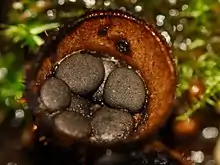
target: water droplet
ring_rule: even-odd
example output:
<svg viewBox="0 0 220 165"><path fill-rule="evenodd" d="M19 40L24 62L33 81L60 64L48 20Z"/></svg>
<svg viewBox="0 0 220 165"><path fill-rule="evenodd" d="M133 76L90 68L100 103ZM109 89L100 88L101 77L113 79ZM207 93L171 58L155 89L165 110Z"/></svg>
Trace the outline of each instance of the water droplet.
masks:
<svg viewBox="0 0 220 165"><path fill-rule="evenodd" d="M23 3L19 2L14 2L12 5L12 7L16 10L22 10L23 8Z"/></svg>
<svg viewBox="0 0 220 165"><path fill-rule="evenodd" d="M47 12L47 16L48 16L50 20L51 18L51 20L56 18L56 10L54 9L50 10L48 10Z"/></svg>
<svg viewBox="0 0 220 165"><path fill-rule="evenodd" d="M182 7L182 11L186 10L188 7L187 3L186 5L185 3Z"/></svg>
<svg viewBox="0 0 220 165"><path fill-rule="evenodd" d="M169 10L170 17L171 16L178 16L179 15L179 11L176 9L173 9Z"/></svg>
<svg viewBox="0 0 220 165"><path fill-rule="evenodd" d="M208 34L209 32L205 26L204 25L201 29L201 32L205 34Z"/></svg>
<svg viewBox="0 0 220 165"><path fill-rule="evenodd" d="M163 26L165 18L165 16L163 15L157 15L156 18L156 22L157 26Z"/></svg>
<svg viewBox="0 0 220 165"><path fill-rule="evenodd" d="M141 12L142 10L142 6L138 5L136 6L135 7L135 11L137 12Z"/></svg>
<svg viewBox="0 0 220 165"><path fill-rule="evenodd" d="M8 72L7 68L0 68L0 81L5 78L8 73Z"/></svg>
<svg viewBox="0 0 220 165"><path fill-rule="evenodd" d="M25 17L30 18L28 17L33 17L33 15L31 14L33 14L30 10L26 10L24 13Z"/></svg>
<svg viewBox="0 0 220 165"><path fill-rule="evenodd" d="M187 45L183 42L179 44L179 48L184 51L188 50L187 49Z"/></svg>
<svg viewBox="0 0 220 165"><path fill-rule="evenodd" d="M180 31L184 30L183 29L183 25L182 24L178 24L177 26L177 30Z"/></svg>
<svg viewBox="0 0 220 165"><path fill-rule="evenodd" d="M202 163L204 160L204 153L201 151L191 151L191 160L196 163Z"/></svg>
<svg viewBox="0 0 220 165"><path fill-rule="evenodd" d="M90 8L96 4L96 1L94 0L83 0L87 8Z"/></svg>
<svg viewBox="0 0 220 165"><path fill-rule="evenodd" d="M163 31L162 30L161 35L165 37L167 43L170 43L171 42L171 38L167 31Z"/></svg>
<svg viewBox="0 0 220 165"><path fill-rule="evenodd" d="M21 119L24 118L25 114L23 110L22 109L18 109L17 111L16 109L15 116L17 119Z"/></svg>
<svg viewBox="0 0 220 165"><path fill-rule="evenodd" d="M120 10L125 11L126 11L126 8L123 6L119 8Z"/></svg>
<svg viewBox="0 0 220 165"><path fill-rule="evenodd" d="M9 98L6 98L5 100L5 104L6 106L10 106L10 102Z"/></svg>
<svg viewBox="0 0 220 165"><path fill-rule="evenodd" d="M175 5L177 1L178 0L168 0L171 5Z"/></svg>
<svg viewBox="0 0 220 165"><path fill-rule="evenodd" d="M58 4L60 5L64 5L65 1L66 0L58 0Z"/></svg>
<svg viewBox="0 0 220 165"><path fill-rule="evenodd" d="M137 1L138 0L131 0L131 3L135 4Z"/></svg>
<svg viewBox="0 0 220 165"><path fill-rule="evenodd" d="M108 6L112 3L111 2L107 0L107 1L104 2L105 7L106 6Z"/></svg>
<svg viewBox="0 0 220 165"><path fill-rule="evenodd" d="M59 66L58 64L56 65L55 65L51 72L50 76L53 77L56 75L56 72Z"/></svg>
<svg viewBox="0 0 220 165"><path fill-rule="evenodd" d="M174 24L173 26L173 32L177 31L176 30L176 26Z"/></svg>
<svg viewBox="0 0 220 165"><path fill-rule="evenodd" d="M37 128L37 125L33 125L33 131L37 130L38 126Z"/></svg>
<svg viewBox="0 0 220 165"><path fill-rule="evenodd" d="M38 140L41 142L47 139L46 138L45 136L41 136Z"/></svg>
<svg viewBox="0 0 220 165"><path fill-rule="evenodd" d="M46 1L42 0L40 0L36 2L36 6L40 7L44 7L46 5Z"/></svg>
<svg viewBox="0 0 220 165"><path fill-rule="evenodd" d="M209 139L213 139L217 138L217 137L219 133L218 129L215 127L208 127L204 129L203 128L202 134L204 138Z"/></svg>
<svg viewBox="0 0 220 165"><path fill-rule="evenodd" d="M201 90L200 89L198 86L194 85L193 85L191 89L193 93L197 93Z"/></svg>
<svg viewBox="0 0 220 165"><path fill-rule="evenodd" d="M189 38L186 39L186 44L189 45L192 43L192 40Z"/></svg>

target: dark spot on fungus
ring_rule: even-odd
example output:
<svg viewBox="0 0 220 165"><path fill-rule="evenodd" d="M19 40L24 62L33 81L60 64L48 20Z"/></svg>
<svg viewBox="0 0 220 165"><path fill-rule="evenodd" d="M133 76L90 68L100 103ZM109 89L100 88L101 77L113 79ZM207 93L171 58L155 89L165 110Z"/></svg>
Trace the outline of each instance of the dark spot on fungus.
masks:
<svg viewBox="0 0 220 165"><path fill-rule="evenodd" d="M116 47L119 52L125 54L129 54L131 50L130 49L130 44L127 40L123 39L119 39L121 40L117 40L115 44Z"/></svg>
<svg viewBox="0 0 220 165"><path fill-rule="evenodd" d="M107 34L109 27L107 26L101 26L98 31L98 35L101 36L105 36Z"/></svg>

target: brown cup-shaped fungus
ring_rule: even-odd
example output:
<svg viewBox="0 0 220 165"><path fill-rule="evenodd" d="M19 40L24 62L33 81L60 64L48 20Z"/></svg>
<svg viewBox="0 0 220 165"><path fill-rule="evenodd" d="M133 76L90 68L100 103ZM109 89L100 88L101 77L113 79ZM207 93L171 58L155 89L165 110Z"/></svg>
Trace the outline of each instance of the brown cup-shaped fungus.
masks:
<svg viewBox="0 0 220 165"><path fill-rule="evenodd" d="M39 95L40 88L45 80L49 75L53 74L53 70L58 62L70 54L81 51L98 53L103 54L107 57L113 57L116 59L123 61L130 66L140 74L145 84L148 93L147 100L147 105L144 110L145 117L141 118L134 115L136 129L127 138L123 139L123 142L128 142L145 138L150 136L161 127L169 116L174 96L176 84L176 76L174 64L170 49L160 35L150 26L143 21L138 19L127 13L120 11L94 11L88 13L76 20L62 27L59 31L57 35L51 37L51 40L46 43L41 49L37 58L33 64L32 70L27 73L27 91L26 96L28 101L29 107L34 109L37 104L37 99ZM91 137L89 140L93 142Z"/></svg>

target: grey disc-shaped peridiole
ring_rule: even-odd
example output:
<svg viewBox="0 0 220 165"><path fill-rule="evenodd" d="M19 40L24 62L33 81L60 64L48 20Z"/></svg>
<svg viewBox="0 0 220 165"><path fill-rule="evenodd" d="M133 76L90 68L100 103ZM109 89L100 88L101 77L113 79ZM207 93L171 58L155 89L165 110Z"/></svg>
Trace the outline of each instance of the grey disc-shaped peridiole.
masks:
<svg viewBox="0 0 220 165"><path fill-rule="evenodd" d="M67 83L70 88L72 92L81 95L86 95L92 92L98 88L98 87L102 82L104 78L104 67L102 62L101 59L88 54L85 54L78 53L71 55L66 58L60 63L56 72L56 76L58 77Z"/></svg>
<svg viewBox="0 0 220 165"><path fill-rule="evenodd" d="M134 70L127 68L118 68L113 71L110 74L105 84L104 91L104 100L110 107L117 108L122 108L127 109L131 112L137 112L143 107L146 100L146 91L144 83L141 78Z"/></svg>
<svg viewBox="0 0 220 165"><path fill-rule="evenodd" d="M113 142L122 140L127 138L129 134L133 131L133 120L131 114L130 114L127 112L121 110L108 108L109 107L103 107L96 113L95 113L94 117L91 122L91 124L93 135L94 136L93 139L94 141L103 142Z"/></svg>
<svg viewBox="0 0 220 165"><path fill-rule="evenodd" d="M53 112L54 111L66 108L69 106L71 98L71 93L68 86L67 87L66 83L59 79L55 78L49 78L51 79L47 79L42 86L40 92L40 99L43 104L44 105L46 106L46 110Z"/></svg>
<svg viewBox="0 0 220 165"><path fill-rule="evenodd" d="M58 115L54 118L54 124L56 132L58 136L62 137L62 136L77 140L81 140L90 136L91 128L88 120L81 115L75 112L73 112L65 111Z"/></svg>

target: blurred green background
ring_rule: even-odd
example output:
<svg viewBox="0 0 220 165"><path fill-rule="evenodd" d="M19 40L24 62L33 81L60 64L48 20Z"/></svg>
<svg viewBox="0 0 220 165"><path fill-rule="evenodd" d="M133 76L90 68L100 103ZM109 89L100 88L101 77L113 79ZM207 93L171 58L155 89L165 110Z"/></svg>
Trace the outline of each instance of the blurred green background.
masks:
<svg viewBox="0 0 220 165"><path fill-rule="evenodd" d="M69 20L74 21L76 17L80 16L89 10L98 9L117 9L130 12L137 17L144 19L158 30L172 48L178 72L179 79L176 94L176 98L174 106L176 119L181 120L188 120L196 112L201 112L205 110L209 113L214 113L215 116L220 114L220 0L22 0L18 1L14 0L1 0L0 13L0 111L0 123L11 114L15 116L16 122L12 119L12 124L16 124L29 119L30 113L27 108L23 94L25 90L25 70L29 67L28 62L37 56L39 48L48 39L50 33L59 29L59 25ZM206 114L207 118L207 123L211 123L213 117ZM6 145L1 150L7 150L9 142ZM7 128L3 132L1 129L1 137L4 132ZM202 143L198 143L200 148ZM213 144L212 149L207 150L212 152ZM0 163L1 161L1 153L0 155Z"/></svg>

